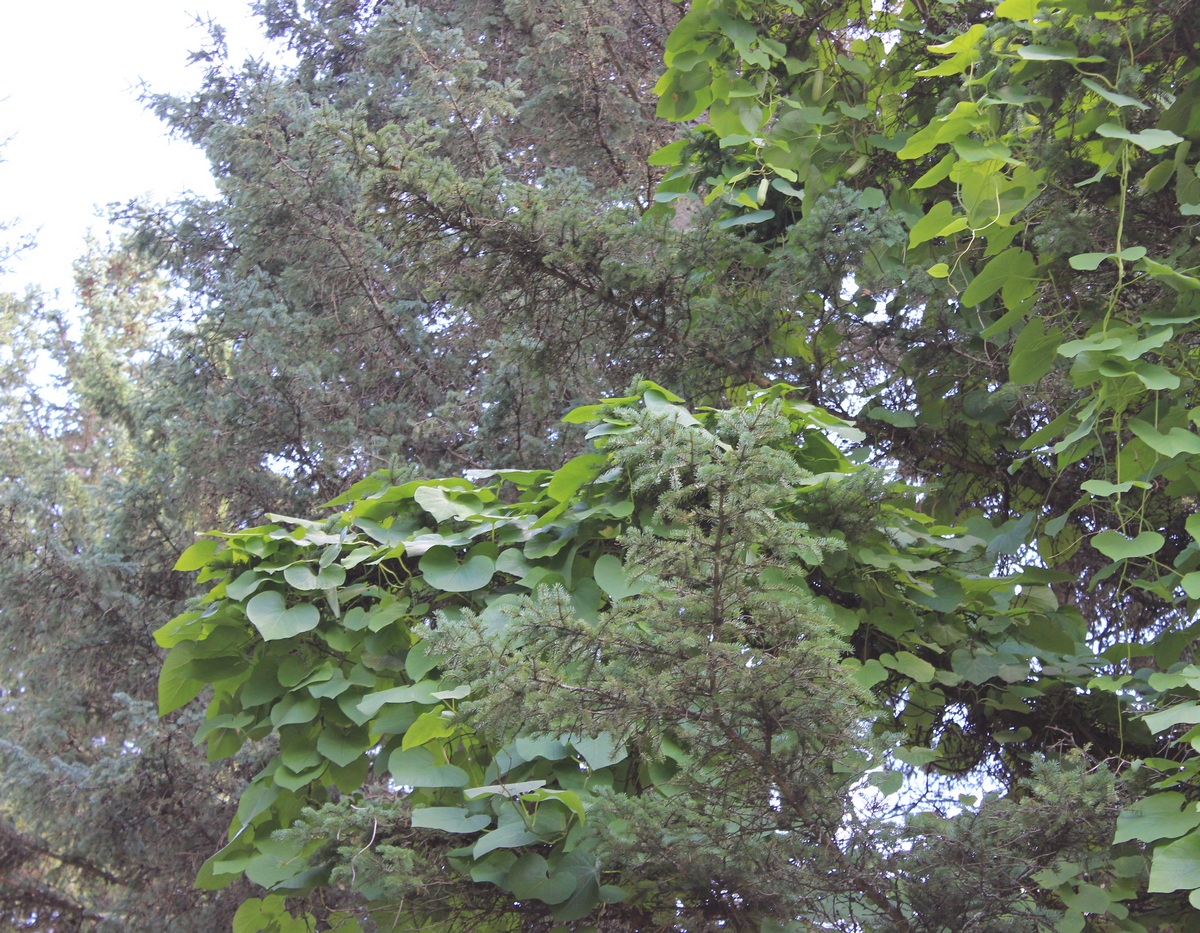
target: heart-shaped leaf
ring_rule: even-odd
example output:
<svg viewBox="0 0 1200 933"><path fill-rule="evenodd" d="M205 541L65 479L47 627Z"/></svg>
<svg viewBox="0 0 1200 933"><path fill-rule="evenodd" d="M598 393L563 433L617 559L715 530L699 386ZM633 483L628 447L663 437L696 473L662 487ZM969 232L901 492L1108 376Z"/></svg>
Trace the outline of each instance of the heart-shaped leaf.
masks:
<svg viewBox="0 0 1200 933"><path fill-rule="evenodd" d="M246 615L265 641L286 639L315 629L321 620L317 607L309 603L304 603L288 608L281 593L273 590L256 594L246 606Z"/></svg>

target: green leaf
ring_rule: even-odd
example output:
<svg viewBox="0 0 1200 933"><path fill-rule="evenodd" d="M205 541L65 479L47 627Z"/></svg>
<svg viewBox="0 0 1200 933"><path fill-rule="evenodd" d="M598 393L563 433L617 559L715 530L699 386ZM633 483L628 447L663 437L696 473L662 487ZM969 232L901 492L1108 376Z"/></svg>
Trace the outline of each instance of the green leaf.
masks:
<svg viewBox="0 0 1200 933"><path fill-rule="evenodd" d="M434 705L437 701L433 694L439 687L437 681L427 680L408 686L393 688L368 694L360 698L355 705L368 718L376 715L385 705L415 703L423 705Z"/></svg>
<svg viewBox="0 0 1200 933"><path fill-rule="evenodd" d="M999 18L1014 20L1031 20L1038 14L1039 0L1004 0L994 9L994 15Z"/></svg>
<svg viewBox="0 0 1200 933"><path fill-rule="evenodd" d="M221 541L211 538L205 538L194 543L184 550L174 565L173 570L183 572L199 570L205 567L221 546Z"/></svg>
<svg viewBox="0 0 1200 933"><path fill-rule="evenodd" d="M1049 332L1044 331L1042 321L1036 318L1028 322L1016 339L1009 362L1009 379L1017 385L1034 385L1053 368L1061 340L1062 332L1059 328L1054 328Z"/></svg>
<svg viewBox="0 0 1200 933"><path fill-rule="evenodd" d="M1127 107L1132 106L1144 110L1150 109L1148 105L1135 98L1112 91L1095 81L1086 77L1082 79L1082 83L1096 94L1119 107Z"/></svg>
<svg viewBox="0 0 1200 933"><path fill-rule="evenodd" d="M499 796L509 798L515 798L543 788L546 784L546 780L530 780L505 784L497 784L468 788L464 789L464 796L469 800L484 796Z"/></svg>
<svg viewBox="0 0 1200 933"><path fill-rule="evenodd" d="M909 411L896 411L878 406L874 406L865 412L865 417L883 421L896 427L915 427L917 423L915 417Z"/></svg>
<svg viewBox="0 0 1200 933"><path fill-rule="evenodd" d="M717 225L720 230L729 229L733 227L755 224L772 219L775 215L775 211L768 209L760 209L751 212L736 216L723 219Z"/></svg>
<svg viewBox="0 0 1200 933"><path fill-rule="evenodd" d="M1177 841L1154 848L1148 887L1148 891L1152 893L1200 889L1200 832L1193 832Z"/></svg>
<svg viewBox="0 0 1200 933"><path fill-rule="evenodd" d="M1121 334L1104 337L1098 335L1070 341L1061 345L1058 350L1058 354L1067 358L1072 358L1086 352L1101 352L1118 348L1129 341L1129 334L1126 332Z"/></svg>
<svg viewBox="0 0 1200 933"><path fill-rule="evenodd" d="M1099 268L1101 263L1113 255L1110 253L1079 253L1067 260L1072 269L1078 269L1082 271L1090 272Z"/></svg>
<svg viewBox="0 0 1200 933"><path fill-rule="evenodd" d="M1135 538L1131 539L1113 529L1092 536L1091 543L1101 553L1113 560L1118 560L1143 557L1156 553L1165 543L1164 537L1159 533L1150 531L1142 532Z"/></svg>
<svg viewBox="0 0 1200 933"><path fill-rule="evenodd" d="M1112 904L1112 900L1104 889L1099 886L1085 883L1079 886L1077 891L1063 894L1061 896L1064 903L1073 911L1101 915L1107 912Z"/></svg>
<svg viewBox="0 0 1200 933"><path fill-rule="evenodd" d="M481 589L489 583L495 571L495 560L483 554L476 554L460 564L454 551L450 547L436 546L424 553L419 563L419 568L425 580L434 588L447 592L468 592Z"/></svg>
<svg viewBox="0 0 1200 933"><path fill-rule="evenodd" d="M1184 142L1183 138L1168 130L1148 129L1135 133L1130 132L1120 125L1112 123L1105 123L1096 128L1097 134L1104 137L1124 140L1132 143L1148 151Z"/></svg>
<svg viewBox="0 0 1200 933"><path fill-rule="evenodd" d="M1180 377L1160 364L1140 360L1135 363L1132 374L1148 389L1154 391L1173 390L1179 388L1181 383Z"/></svg>
<svg viewBox="0 0 1200 933"><path fill-rule="evenodd" d="M260 933L265 930L274 933L312 933L316 928L316 921L311 914L305 913L300 917L293 917L286 909L285 899L278 895L271 895L262 899L252 898L243 902L239 907L232 920L232 933Z"/></svg>
<svg viewBox="0 0 1200 933"><path fill-rule="evenodd" d="M671 166L676 164L688 141L684 140L678 140L661 147L650 154L647 160L648 164L656 166Z"/></svg>
<svg viewBox="0 0 1200 933"><path fill-rule="evenodd" d="M1146 714L1142 718L1152 733L1159 733L1178 725L1200 723L1200 704L1195 701L1186 701L1157 712Z"/></svg>
<svg viewBox="0 0 1200 933"><path fill-rule="evenodd" d="M343 585L346 578L346 572L343 567L336 565L327 566L314 573L312 567L306 563L292 564L284 570L284 577L288 584L298 590L323 590Z"/></svg>
<svg viewBox="0 0 1200 933"><path fill-rule="evenodd" d="M852 672L851 679L861 687L865 689L869 689L887 679L888 675L887 670L878 660L872 658L868 660Z"/></svg>
<svg viewBox="0 0 1200 933"><path fill-rule="evenodd" d="M354 728L343 730L327 724L317 739L316 749L324 757L341 767L346 767L364 755L373 744L366 728Z"/></svg>
<svg viewBox="0 0 1200 933"><path fill-rule="evenodd" d="M1090 252L1071 256L1068 261L1072 268L1082 271L1095 271L1105 259L1118 259L1131 262L1143 259L1148 251L1143 246L1126 247L1117 253L1106 253Z"/></svg>
<svg viewBox="0 0 1200 933"><path fill-rule="evenodd" d="M1138 488L1142 489L1149 488L1149 484L1137 481L1128 481L1121 483L1113 483L1103 480L1089 480L1081 483L1081 489L1095 496L1108 497L1126 492L1133 488Z"/></svg>
<svg viewBox="0 0 1200 933"><path fill-rule="evenodd" d="M456 728L454 723L449 719L436 712L428 712L422 714L405 733L402 742L402 749L407 750L422 746L439 739L445 739L454 734Z"/></svg>
<svg viewBox="0 0 1200 933"><path fill-rule="evenodd" d="M571 410L561 419L564 423L573 424L585 424L598 421L602 418L603 414L609 406L601 403L579 406Z"/></svg>
<svg viewBox="0 0 1200 933"><path fill-rule="evenodd" d="M910 230L909 247L912 248L938 236L944 236L965 228L967 221L965 216L954 216L954 208L950 202L943 200L933 205L924 216L917 221Z"/></svg>
<svg viewBox="0 0 1200 933"><path fill-rule="evenodd" d="M313 721L317 716L320 710L320 701L309 695L303 693L287 694L270 710L270 721L276 729L289 725L302 725Z"/></svg>
<svg viewBox="0 0 1200 933"><path fill-rule="evenodd" d="M413 828L422 828L457 834L475 833L487 827L492 822L489 814L472 814L465 809L454 807L424 807L412 809L411 824Z"/></svg>
<svg viewBox="0 0 1200 933"><path fill-rule="evenodd" d="M452 495L444 488L426 485L417 489L414 493L414 499L424 510L428 512L439 522L445 522L452 519L463 521L480 512L483 508L483 503L477 496L467 493L459 493Z"/></svg>
<svg viewBox="0 0 1200 933"><path fill-rule="evenodd" d="M1021 47L1016 50L1020 58L1030 61L1078 61L1078 49L1072 44L1068 42L1060 42L1049 45L1043 45L1033 44Z"/></svg>
<svg viewBox="0 0 1200 933"><path fill-rule="evenodd" d="M602 733L595 737L570 737L569 742L585 760L589 769L598 770L623 761L628 755L624 746L617 745L612 736L607 733Z"/></svg>
<svg viewBox="0 0 1200 933"><path fill-rule="evenodd" d="M241 574L226 586L226 596L237 601L245 601L267 578L259 575L253 570L247 570Z"/></svg>
<svg viewBox="0 0 1200 933"><path fill-rule="evenodd" d="M999 143L986 143L967 137L960 137L953 140L953 147L958 156L965 162L979 162L996 160L1003 161L1011 158L1011 149L1006 145Z"/></svg>
<svg viewBox="0 0 1200 933"><path fill-rule="evenodd" d="M159 646L165 648L171 648L184 641L196 641L203 640L206 633L205 619L199 611L191 611L176 616L153 633L153 637Z"/></svg>
<svg viewBox="0 0 1200 933"><path fill-rule="evenodd" d="M552 915L561 924L585 919L600 904L605 892L599 882L598 865L595 857L580 847L553 860L552 870L557 874L571 875L575 880L576 886L574 895L552 909ZM607 886L611 903L614 891L618 899L624 895L619 889ZM583 933L586 928L578 928Z"/></svg>
<svg viewBox="0 0 1200 933"><path fill-rule="evenodd" d="M526 799L532 801L552 800L559 803L577 816L581 822L586 821L586 813L584 805L578 794L573 791L557 789L541 788L527 795Z"/></svg>
<svg viewBox="0 0 1200 933"><path fill-rule="evenodd" d="M1139 800L1124 809L1118 816L1114 844L1135 840L1151 842L1166 838L1171 839L1181 836L1200 826L1200 812L1180 793L1172 791L1152 795Z"/></svg>
<svg viewBox="0 0 1200 933"><path fill-rule="evenodd" d="M158 701L159 715L164 716L194 700L207 685L205 681L193 679L182 672L188 667L195 657L195 645L191 642L182 642L170 650L161 668L158 685Z"/></svg>
<svg viewBox="0 0 1200 933"><path fill-rule="evenodd" d="M1140 261L1139 267L1156 279L1163 282L1176 291L1180 292L1200 290L1200 278L1184 274L1165 264L1147 258Z"/></svg>
<svg viewBox="0 0 1200 933"><path fill-rule="evenodd" d="M542 856L535 853L526 853L520 857L506 875L506 883L513 895L520 900L535 899L551 905L558 904L566 900L576 891L576 880L571 874L563 873L549 874L546 860Z"/></svg>
<svg viewBox="0 0 1200 933"><path fill-rule="evenodd" d="M884 666L899 672L919 683L928 683L933 680L936 670L932 664L907 651L900 651L894 656L887 654L882 655L880 659Z"/></svg>
<svg viewBox="0 0 1200 933"><path fill-rule="evenodd" d="M938 757L938 753L932 749L924 747L916 746L912 747L900 747L895 749L893 753L897 760L912 767L922 767L936 761Z"/></svg>
<svg viewBox="0 0 1200 933"><path fill-rule="evenodd" d="M430 642L422 639L410 648L405 659L405 671L408 677L415 683L419 683L425 675L438 666L443 660L431 646Z"/></svg>
<svg viewBox="0 0 1200 933"><path fill-rule="evenodd" d="M481 837L475 844L472 851L473 856L477 859L499 848L514 848L539 842L540 838L537 834L529 830L523 821L517 820L503 825Z"/></svg>
<svg viewBox="0 0 1200 933"><path fill-rule="evenodd" d="M1152 425L1141 419L1135 418L1127 422L1131 432L1156 452L1166 457L1173 457L1183 454L1200 455L1200 436L1181 427L1174 427L1165 435Z"/></svg>
<svg viewBox="0 0 1200 933"><path fill-rule="evenodd" d="M526 761L532 761L541 758L551 761L558 761L568 757L570 753L568 747L556 737L543 735L541 736L519 736L515 739L514 744L518 755Z"/></svg>
<svg viewBox="0 0 1200 933"><path fill-rule="evenodd" d="M1084 63L1100 63L1106 60L1100 56L1094 56L1079 57L1076 47L1067 41L1050 44L1033 44L1018 48L1017 53L1021 58L1030 61L1052 62L1059 61L1073 64Z"/></svg>
<svg viewBox="0 0 1200 933"><path fill-rule="evenodd" d="M642 400L647 410L656 414L666 416L683 425L699 425L700 421L678 402L678 398L659 389L648 389L643 395Z"/></svg>
<svg viewBox="0 0 1200 933"><path fill-rule="evenodd" d="M320 621L320 613L314 604L304 603L288 608L285 603L283 595L277 591L272 590L256 594L246 605L246 616L266 641L286 639L315 629Z"/></svg>
<svg viewBox="0 0 1200 933"><path fill-rule="evenodd" d="M387 769L395 784L420 788L465 788L470 779L466 771L452 764L438 764L431 749L423 747L395 750L387 759Z"/></svg>
<svg viewBox="0 0 1200 933"><path fill-rule="evenodd" d="M978 304L998 291L1013 279L1029 279L1036 264L1032 255L1023 249L1010 248L993 258L974 278L959 298L964 307L971 307Z"/></svg>
<svg viewBox="0 0 1200 933"><path fill-rule="evenodd" d="M593 573L596 582L609 598L615 602L626 597L643 593L643 587L638 583L631 583L627 581L626 572L620 559L614 555L608 554L598 557L595 563Z"/></svg>
<svg viewBox="0 0 1200 933"><path fill-rule="evenodd" d="M573 458L555 472L548 486L547 493L551 498L560 503L564 503L574 495L581 487L595 479L608 463L607 454L583 454Z"/></svg>

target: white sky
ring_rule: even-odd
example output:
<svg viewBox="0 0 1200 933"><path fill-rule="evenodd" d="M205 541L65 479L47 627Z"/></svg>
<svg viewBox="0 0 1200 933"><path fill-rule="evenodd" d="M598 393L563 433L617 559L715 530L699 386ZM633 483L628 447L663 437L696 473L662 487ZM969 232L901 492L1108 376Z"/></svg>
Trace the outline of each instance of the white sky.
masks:
<svg viewBox="0 0 1200 933"><path fill-rule="evenodd" d="M0 153L0 220L18 220L17 233L35 233L38 247L13 260L8 274L0 277L0 289L19 292L34 283L69 300L73 288L71 264L82 252L89 228L102 238L106 228L105 205L147 195L162 201L186 191L208 193L214 190L205 157L186 143L168 139L161 124L137 99L143 81L156 91L181 92L198 87L204 65L187 66L188 52L206 45L207 32L195 22L198 14L225 26L232 60L265 53L269 47L244 0L63 0L44 6L22 0L0 0L0 139L12 137Z"/></svg>

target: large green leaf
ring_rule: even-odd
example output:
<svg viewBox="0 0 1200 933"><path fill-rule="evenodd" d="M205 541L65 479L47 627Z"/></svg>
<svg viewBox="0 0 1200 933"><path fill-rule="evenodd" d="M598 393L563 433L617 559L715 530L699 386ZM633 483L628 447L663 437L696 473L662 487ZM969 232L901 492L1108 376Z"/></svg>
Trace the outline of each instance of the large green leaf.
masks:
<svg viewBox="0 0 1200 933"><path fill-rule="evenodd" d="M342 729L327 724L316 741L316 750L327 759L342 767L347 766L364 755L373 744L368 731L365 727Z"/></svg>
<svg viewBox="0 0 1200 933"><path fill-rule="evenodd" d="M566 900L576 891L577 881L573 874L562 872L550 874L546 860L538 853L524 853L508 871L505 881L514 896L521 900L532 898L551 905L558 904Z"/></svg>
<svg viewBox="0 0 1200 933"><path fill-rule="evenodd" d="M423 747L395 750L387 759L387 769L395 784L422 788L465 787L469 782L469 776L464 770L452 764L439 764L430 750Z"/></svg>
<svg viewBox="0 0 1200 933"><path fill-rule="evenodd" d="M476 833L491 824L491 817L486 814L472 814L466 809L455 807L424 807L413 809L411 820L413 828L431 829L449 833L461 834Z"/></svg>
<svg viewBox="0 0 1200 933"><path fill-rule="evenodd" d="M1200 722L1200 704L1195 701L1185 701L1156 712L1146 714L1142 718L1151 732L1157 733L1162 732L1177 725L1184 724L1192 725Z"/></svg>
<svg viewBox="0 0 1200 933"><path fill-rule="evenodd" d="M1167 433L1163 433L1149 423L1137 418L1129 420L1128 427L1137 437L1158 453L1166 457L1174 457L1184 454L1200 456L1200 435L1180 427L1171 428Z"/></svg>
<svg viewBox="0 0 1200 933"><path fill-rule="evenodd" d="M160 672L158 686L158 703L159 715L163 716L187 704L201 693L206 685L204 681L194 679L186 674L185 670L195 658L194 643L185 641L172 648L164 661Z"/></svg>
<svg viewBox="0 0 1200 933"><path fill-rule="evenodd" d="M553 914L558 923L568 923L586 918L599 904L606 894L608 903L623 899L624 894L619 888L609 887L605 892L600 884L598 860L583 849L576 849L559 857L553 865L554 875L569 875L575 878L575 892L567 899L554 907Z"/></svg>
<svg viewBox="0 0 1200 933"><path fill-rule="evenodd" d="M203 538L186 548L175 563L173 569L177 571L192 571L201 569L206 566L221 546L221 542L213 538Z"/></svg>
<svg viewBox="0 0 1200 933"><path fill-rule="evenodd" d="M472 555L460 564L453 549L443 546L435 546L426 552L419 562L419 567L426 581L435 588L448 592L468 592L480 589L487 585L496 569L494 558L481 554Z"/></svg>
<svg viewBox="0 0 1200 933"><path fill-rule="evenodd" d="M265 641L270 641L291 638L314 629L319 625L320 613L316 606L310 603L301 603L288 608L282 594L274 589L256 594L246 605L246 615Z"/></svg>
<svg viewBox="0 0 1200 933"><path fill-rule="evenodd" d="M1168 130L1154 129L1147 129L1134 133L1117 124L1105 123L1098 127L1096 131L1101 136L1128 141L1144 149L1149 151L1184 142L1183 138Z"/></svg>
<svg viewBox="0 0 1200 933"><path fill-rule="evenodd" d="M531 830L523 820L515 820L499 826L494 830L481 837L475 844L472 851L473 856L477 859L497 849L504 848L515 848L539 842L540 836Z"/></svg>
<svg viewBox="0 0 1200 933"><path fill-rule="evenodd" d="M907 651L900 651L894 656L890 654L884 654L880 659L883 665L899 672L919 683L928 683L933 680L936 670L932 664Z"/></svg>
<svg viewBox="0 0 1200 933"><path fill-rule="evenodd" d="M304 591L311 590L322 590L340 586L345 582L346 572L343 567L336 565L320 567L314 572L313 568L307 563L292 564L284 570L284 577L288 584L298 590Z"/></svg>
<svg viewBox="0 0 1200 933"><path fill-rule="evenodd" d="M995 257L974 277L959 299L964 306L970 307L978 304L1014 280L1025 280L1031 278L1035 263L1032 255L1023 249L1009 248Z"/></svg>
<svg viewBox="0 0 1200 933"><path fill-rule="evenodd" d="M1095 535L1091 540L1092 545L1105 556L1115 560L1145 557L1155 553L1165 545L1165 538L1157 532L1148 531L1142 532L1132 539L1114 530L1108 530Z"/></svg>
<svg viewBox="0 0 1200 933"><path fill-rule="evenodd" d="M417 703L423 705L433 705L438 701L434 694L439 688L439 682L432 680L424 680L415 684L373 692L360 698L355 705L365 716L371 717L377 714L385 705Z"/></svg>
<svg viewBox="0 0 1200 933"><path fill-rule="evenodd" d="M626 597L643 592L644 588L640 583L628 581L626 571L620 559L614 555L606 554L596 559L593 572L596 582L608 597L615 602Z"/></svg>
<svg viewBox="0 0 1200 933"><path fill-rule="evenodd" d="M1200 814L1195 805L1179 792L1171 791L1152 795L1135 802L1119 813L1114 843L1136 840L1148 842L1179 837L1200 826Z"/></svg>
<svg viewBox="0 0 1200 933"><path fill-rule="evenodd" d="M610 734L603 733L594 737L573 737L569 739L570 743L582 756L591 770L598 770L623 761L629 755L624 746L618 745Z"/></svg>
<svg viewBox="0 0 1200 933"><path fill-rule="evenodd" d="M556 471L550 481L547 492L550 497L558 502L565 502L583 486L596 478L609 461L605 454L582 454L569 461Z"/></svg>
<svg viewBox="0 0 1200 933"><path fill-rule="evenodd" d="M1187 890L1200 889L1200 832L1193 831L1186 836L1174 842L1158 846L1154 848L1148 887L1149 892L1169 892L1182 889Z"/></svg>
<svg viewBox="0 0 1200 933"><path fill-rule="evenodd" d="M1084 77L1081 81L1085 86L1104 99L1122 108L1131 106L1143 110L1149 109L1149 105L1135 98L1114 91L1089 78Z"/></svg>
<svg viewBox="0 0 1200 933"><path fill-rule="evenodd" d="M406 732L402 741L402 746L404 750L414 749L440 739L445 739L453 735L456 727L454 722L437 712L428 712L419 716Z"/></svg>
<svg viewBox="0 0 1200 933"><path fill-rule="evenodd" d="M1019 385L1034 385L1053 368L1061 341L1062 331L1058 328L1052 328L1049 332L1045 331L1041 320L1036 318L1028 322L1016 339L1009 361L1009 377L1012 382Z"/></svg>

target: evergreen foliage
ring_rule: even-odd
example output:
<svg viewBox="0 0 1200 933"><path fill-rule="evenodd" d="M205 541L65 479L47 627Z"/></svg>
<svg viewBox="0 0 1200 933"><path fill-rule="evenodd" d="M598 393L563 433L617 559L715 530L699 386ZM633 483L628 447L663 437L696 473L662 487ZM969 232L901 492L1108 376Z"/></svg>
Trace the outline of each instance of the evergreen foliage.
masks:
<svg viewBox="0 0 1200 933"><path fill-rule="evenodd" d="M228 818L227 796L239 786L236 772L212 772L189 748L194 719L159 723L153 701L160 659L146 620L179 611L191 588L170 569L192 523L219 518L179 499L178 479L186 469L155 441L154 400L146 385L166 304L163 283L146 263L120 250L105 252L97 244L76 269L81 314L77 321L51 309L40 294L3 297L3 381L0 460L2 514L0 600L5 656L0 682L3 713L0 734L0 926L17 929L209 929L236 909L198 897L164 863L192 873L220 837L216 825ZM59 374L57 385L46 386L42 373L53 366Z"/></svg>

